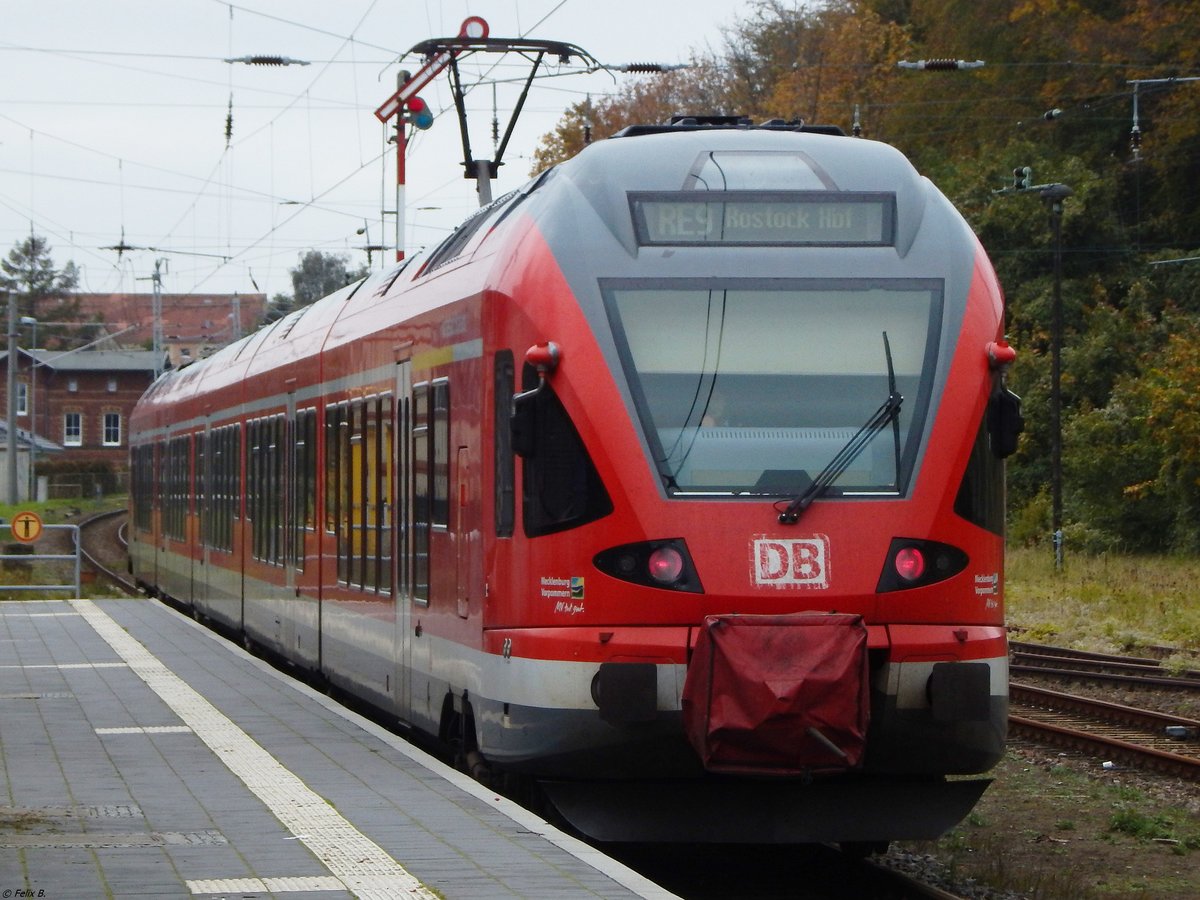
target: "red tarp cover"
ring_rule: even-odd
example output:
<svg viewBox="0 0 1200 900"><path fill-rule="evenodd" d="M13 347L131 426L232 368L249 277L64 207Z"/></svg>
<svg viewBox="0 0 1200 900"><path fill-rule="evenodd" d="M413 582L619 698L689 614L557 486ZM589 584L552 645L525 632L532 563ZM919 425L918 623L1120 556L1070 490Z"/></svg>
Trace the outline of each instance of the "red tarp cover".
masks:
<svg viewBox="0 0 1200 900"><path fill-rule="evenodd" d="M706 617L687 673L682 700L683 721L690 741L710 771L785 775L856 768L862 760L869 715L869 687L867 675L867 630L859 615L801 613L782 615L730 615Z"/></svg>

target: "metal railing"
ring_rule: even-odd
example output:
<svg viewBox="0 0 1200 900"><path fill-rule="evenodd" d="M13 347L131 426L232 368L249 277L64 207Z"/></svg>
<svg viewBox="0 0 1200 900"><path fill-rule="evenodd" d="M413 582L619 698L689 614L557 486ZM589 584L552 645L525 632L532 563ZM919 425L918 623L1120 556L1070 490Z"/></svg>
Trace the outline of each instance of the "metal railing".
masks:
<svg viewBox="0 0 1200 900"><path fill-rule="evenodd" d="M19 561L23 563L30 563L29 569L32 574L46 569L55 574L61 571L61 567L53 566L39 568L31 564L37 562L73 562L74 582L62 584L33 582L17 584L0 584L0 592L28 590L45 591L73 591L76 599L81 598L81 550L79 526L75 524L51 524L43 526L43 533L55 530L65 530L71 532L73 552L64 554L36 553L0 554L0 578L10 577L13 567L9 561ZM0 536L6 531L11 535L12 523L2 523L0 527ZM29 549L34 549L36 544L28 544Z"/></svg>

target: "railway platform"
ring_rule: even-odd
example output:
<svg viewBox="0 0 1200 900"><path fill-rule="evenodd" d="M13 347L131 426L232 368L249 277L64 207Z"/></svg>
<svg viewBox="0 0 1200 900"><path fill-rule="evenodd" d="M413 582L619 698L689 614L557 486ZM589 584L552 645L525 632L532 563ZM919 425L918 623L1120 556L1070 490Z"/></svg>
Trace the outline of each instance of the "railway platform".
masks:
<svg viewBox="0 0 1200 900"><path fill-rule="evenodd" d="M141 599L0 602L0 896L6 898L177 897L386 898L613 898L673 896L658 886L310 688L288 677L156 601Z"/></svg>

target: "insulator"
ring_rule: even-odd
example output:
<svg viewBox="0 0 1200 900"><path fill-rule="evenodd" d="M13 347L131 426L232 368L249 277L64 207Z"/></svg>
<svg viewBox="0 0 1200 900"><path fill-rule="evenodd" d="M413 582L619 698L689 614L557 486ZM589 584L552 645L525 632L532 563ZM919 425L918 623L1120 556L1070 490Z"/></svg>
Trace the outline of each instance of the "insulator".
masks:
<svg viewBox="0 0 1200 900"><path fill-rule="evenodd" d="M942 59L931 59L924 61L923 69L934 71L957 70L959 67L959 60L944 58Z"/></svg>
<svg viewBox="0 0 1200 900"><path fill-rule="evenodd" d="M631 73L644 74L659 73L663 72L663 65L656 63L640 62L626 64L621 67L623 72Z"/></svg>
<svg viewBox="0 0 1200 900"><path fill-rule="evenodd" d="M272 66L282 66L288 63L283 56L255 55L247 58L247 64L251 65Z"/></svg>

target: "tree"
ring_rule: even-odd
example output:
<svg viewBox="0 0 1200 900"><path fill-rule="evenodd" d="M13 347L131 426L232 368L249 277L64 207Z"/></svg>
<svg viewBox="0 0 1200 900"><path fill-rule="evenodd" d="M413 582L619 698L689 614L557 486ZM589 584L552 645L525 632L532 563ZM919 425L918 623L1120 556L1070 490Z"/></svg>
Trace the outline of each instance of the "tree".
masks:
<svg viewBox="0 0 1200 900"><path fill-rule="evenodd" d="M725 64L731 73L727 103L754 119L777 118L788 120L799 118L813 124L835 124L849 132L856 106L866 111L881 109L893 94L897 74L894 61L906 55L911 45L905 30L852 0L833 0L815 8L789 6L779 0L760 0L752 19L738 24L728 35Z"/></svg>
<svg viewBox="0 0 1200 900"><path fill-rule="evenodd" d="M45 345L67 347L85 342L89 338L75 330L55 327L53 322L76 322L80 316L80 303L70 294L78 285L78 271L73 261L68 261L61 270L55 267L47 239L31 234L11 250L6 259L0 261L0 290L17 295L18 316L31 316L39 320L39 337Z"/></svg>
<svg viewBox="0 0 1200 900"><path fill-rule="evenodd" d="M366 276L369 270L363 265L354 270L348 269L349 260L346 255L310 250L302 255L298 266L290 270L294 292L291 296L280 292L272 298L265 313L265 321L270 322L281 318L290 312L308 305Z"/></svg>
<svg viewBox="0 0 1200 900"><path fill-rule="evenodd" d="M532 175L575 155L591 141L604 139L632 124L658 124L677 114L703 115L732 113L724 100L727 90L723 69L711 58L694 57L688 68L657 75L652 75L632 81L615 94L594 102L589 98L568 108L554 131L543 136L535 153Z"/></svg>
<svg viewBox="0 0 1200 900"><path fill-rule="evenodd" d="M752 0L748 14L725 30L723 48L673 78L646 78L569 110L538 151L539 166L562 160L583 148L585 125L599 139L631 123L660 121L675 112L712 112L849 126L853 111L859 108L865 136L894 144L961 209L990 255L1007 295L1007 330L1019 353L1010 384L1025 400L1026 433L1007 467L1011 519L1042 540L1048 539L1049 405L1055 242L1047 207L1036 193L999 193L1016 167L1032 166L1034 183L1060 182L1072 188L1062 216L1062 420L1065 514L1069 542L1099 546L1200 552L1200 309L1195 246L1200 246L1200 81L1200 21L1195 4L1115 0L1004 0L983 4L968 0ZM966 71L898 69L898 60L985 59L986 65ZM1131 140L1135 97L1141 141Z"/></svg>

